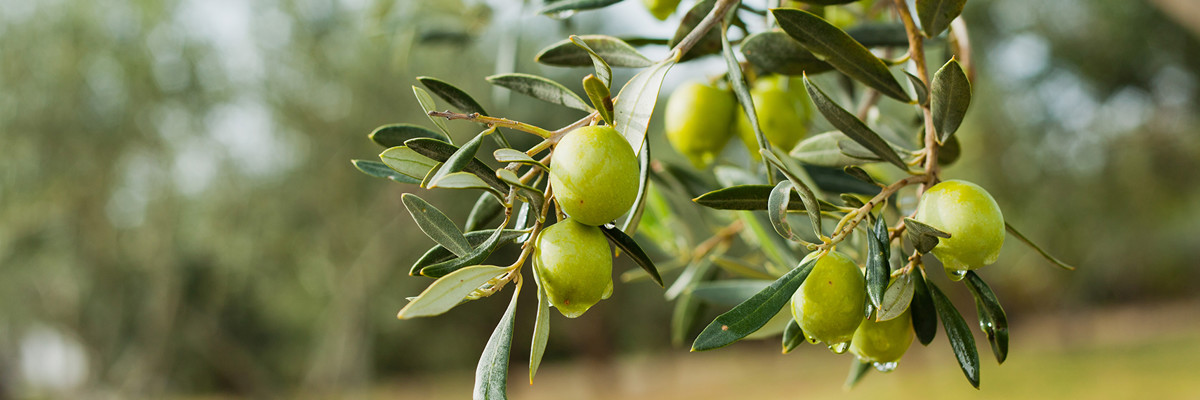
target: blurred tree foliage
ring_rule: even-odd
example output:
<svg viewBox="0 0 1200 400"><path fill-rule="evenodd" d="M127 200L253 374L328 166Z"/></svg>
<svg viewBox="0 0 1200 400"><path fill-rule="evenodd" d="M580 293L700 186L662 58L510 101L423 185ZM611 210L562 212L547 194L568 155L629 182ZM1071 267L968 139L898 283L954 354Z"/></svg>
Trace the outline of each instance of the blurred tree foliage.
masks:
<svg viewBox="0 0 1200 400"><path fill-rule="evenodd" d="M396 322L393 313L427 281L406 276L408 265L432 243L413 235L396 186L363 176L346 161L379 151L362 138L371 128L390 122L422 120L409 88L418 74L447 78L482 100L490 90L481 78L509 64L524 72L569 73L526 69L533 49L565 37L567 29L505 44L523 24L494 24L493 9L482 3L434 0L359 2L304 0L244 1L105 0L89 1L5 2L0 18L0 240L0 398L40 392L22 383L21 359L27 332L46 326L82 344L88 360L83 389L151 396L162 393L228 391L252 395L295 390L335 390L399 373L470 367L496 321L472 319L476 315L498 315L503 302L480 302L438 319ZM967 8L982 70L980 101L964 129L987 130L963 154L974 155L950 174L979 177L1026 232L1081 267L1081 272L1048 279L1035 255L1002 257L1018 273L996 279L1015 307L1053 298L1070 304L1190 295L1200 249L1194 242L1200 222L1200 139L1195 136L1200 42L1145 2L1022 1L972 3ZM550 343L549 357L565 353L605 356L615 349L645 349L666 344L667 306L651 286L631 285L584 320L559 325L574 342ZM493 112L547 125L566 124L573 115L540 115L535 103L513 98L512 104L487 104ZM1015 159L1004 154L1040 154L1068 149L1070 164L1051 163L1052 158ZM1022 65L991 62L988 53L1015 51ZM523 21L556 27L555 23L524 10ZM437 204L469 205L474 198L441 198ZM517 49L515 61L495 54L497 49Z"/></svg>

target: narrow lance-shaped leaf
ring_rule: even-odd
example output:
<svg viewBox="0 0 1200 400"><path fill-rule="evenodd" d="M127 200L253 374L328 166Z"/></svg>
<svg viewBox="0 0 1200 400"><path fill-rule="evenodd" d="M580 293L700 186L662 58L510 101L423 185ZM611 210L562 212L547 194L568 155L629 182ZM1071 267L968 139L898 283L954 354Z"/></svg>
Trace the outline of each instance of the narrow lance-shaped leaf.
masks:
<svg viewBox="0 0 1200 400"><path fill-rule="evenodd" d="M844 384L844 388L847 389L853 388L871 369L871 363L863 362L856 357L851 360L850 370Z"/></svg>
<svg viewBox="0 0 1200 400"><path fill-rule="evenodd" d="M938 36L943 31L949 27L952 21L960 15L967 0L916 0L916 11L926 36L932 38Z"/></svg>
<svg viewBox="0 0 1200 400"><path fill-rule="evenodd" d="M550 315L548 297L539 276L536 268L531 268L536 283L538 287L537 292L538 305L531 346L529 378L531 385L538 369L548 342Z"/></svg>
<svg viewBox="0 0 1200 400"><path fill-rule="evenodd" d="M819 210L819 204L815 195L809 187L803 183L799 177L772 152L767 149L760 149L760 152L766 160L778 167L791 183L799 194L806 210ZM821 217L819 212L806 212L810 219L811 224L815 234L818 238L823 236Z"/></svg>
<svg viewBox="0 0 1200 400"><path fill-rule="evenodd" d="M728 25L723 23L721 32L722 55L726 62L727 80L731 85L738 101L742 112L746 117L754 133L759 150L769 150L770 146L760 126L754 102L742 73L740 64L734 54L727 36ZM787 201L787 195L780 198ZM775 191L779 191L778 185ZM780 229L777 224L776 229ZM786 219L782 220L786 223Z"/></svg>
<svg viewBox="0 0 1200 400"><path fill-rule="evenodd" d="M603 35L579 35L573 37L577 38L586 44L595 54L599 56L609 65L615 67L625 67L642 68L652 65L652 61L647 58L623 40L615 37ZM570 38L555 43L541 50L535 57L535 61L542 64L556 66L578 67L593 65L592 55L578 46Z"/></svg>
<svg viewBox="0 0 1200 400"><path fill-rule="evenodd" d="M886 141L855 116L836 104L818 87L805 76L803 80L808 92L816 107L830 123L848 137L888 162L904 170L909 169L906 165Z"/></svg>
<svg viewBox="0 0 1200 400"><path fill-rule="evenodd" d="M505 207L494 196L484 193L477 198L476 202L473 206L464 225L464 231L475 231L481 229L503 213Z"/></svg>
<svg viewBox="0 0 1200 400"><path fill-rule="evenodd" d="M690 330L695 323L700 312L705 308L703 303L694 297L688 292L681 295L676 299L671 318L671 341L674 346L681 346L683 345Z"/></svg>
<svg viewBox="0 0 1200 400"><path fill-rule="evenodd" d="M786 75L815 74L831 70L832 66L821 60L797 41L784 32L768 31L754 34L746 38L741 45L741 51L750 63L769 72Z"/></svg>
<svg viewBox="0 0 1200 400"><path fill-rule="evenodd" d="M452 154L434 174L429 180L436 185L441 178L452 173L462 171L470 161L474 160L483 137L495 129L494 126L477 135Z"/></svg>
<svg viewBox="0 0 1200 400"><path fill-rule="evenodd" d="M788 205L793 186L791 182L787 180L783 180L777 184L771 193L768 199L767 214L770 221L776 232L782 237L788 240L795 241L803 241L792 229L787 219Z"/></svg>
<svg viewBox="0 0 1200 400"><path fill-rule="evenodd" d="M459 171L451 173L441 177L434 181L428 181L427 188L464 189L479 189L487 191L494 194L498 198L502 198L504 194L497 191L476 175L466 172Z"/></svg>
<svg viewBox="0 0 1200 400"><path fill-rule="evenodd" d="M720 315L702 331L693 344L692 351L703 351L723 347L735 342L756 331L777 314L790 300L795 291L809 274L817 259L811 258L790 271L762 291L727 312Z"/></svg>
<svg viewBox="0 0 1200 400"><path fill-rule="evenodd" d="M763 252L773 263L768 263L768 271L772 264L780 268L774 273L779 274L786 273L787 266L797 265L799 261L791 249L784 240L768 228L769 223L763 215L742 210L739 214L739 218L744 224L743 239Z"/></svg>
<svg viewBox="0 0 1200 400"><path fill-rule="evenodd" d="M998 363L1004 363L1008 350L1009 335L1007 318L1005 313L994 293L988 285L973 271L968 271L965 278L968 287L974 296L981 329L990 344Z"/></svg>
<svg viewBox="0 0 1200 400"><path fill-rule="evenodd" d="M913 272L913 299L910 305L913 326L915 335L922 345L928 346L936 336L938 319L934 304L925 279L920 272Z"/></svg>
<svg viewBox="0 0 1200 400"><path fill-rule="evenodd" d="M971 85L964 71L955 59L951 60L935 73L932 84L932 94L931 115L934 127L937 133L938 143L945 143L961 124L971 101Z"/></svg>
<svg viewBox="0 0 1200 400"><path fill-rule="evenodd" d="M906 228L905 235L914 248L919 252L923 254L929 253L939 242L939 238L951 238L950 234L937 229L933 227L910 218L905 217L904 222Z"/></svg>
<svg viewBox="0 0 1200 400"><path fill-rule="evenodd" d="M893 319L902 315L905 310L909 309L914 297L915 284L913 276L914 272L902 274L889 285L884 294L883 299L876 313L876 321L885 321Z"/></svg>
<svg viewBox="0 0 1200 400"><path fill-rule="evenodd" d="M494 230L484 243L474 247L469 253L458 258L424 267L419 271L420 275L437 278L445 276L467 266L474 265L485 261L490 254L500 245L500 238L506 238L511 241L511 235L506 235L510 230L503 229L504 224Z"/></svg>
<svg viewBox="0 0 1200 400"><path fill-rule="evenodd" d="M699 282L691 289L691 294L695 297L708 303L720 306L733 307L751 297L764 289L772 283L774 279L724 279L715 281Z"/></svg>
<svg viewBox="0 0 1200 400"><path fill-rule="evenodd" d="M540 100L587 112L593 111L583 99L566 87L550 79L530 74L514 73L489 76L485 79L491 83Z"/></svg>
<svg viewBox="0 0 1200 400"><path fill-rule="evenodd" d="M382 162L367 160L352 160L352 164L362 173L375 177L389 179L400 183L415 184L420 184L419 180L400 173L392 169Z"/></svg>
<svg viewBox="0 0 1200 400"><path fill-rule="evenodd" d="M626 219L619 228L628 235L632 236L637 230L647 205L647 198L649 194L650 174L651 170L650 165L650 155L649 142L643 142L643 150L638 154L639 168L639 185L638 190L635 196L635 200Z"/></svg>
<svg viewBox="0 0 1200 400"><path fill-rule="evenodd" d="M448 138L442 134L417 125L402 123L385 125L377 128L368 135L369 139L386 148L403 146L405 141L415 138L431 138L440 140L445 142L449 142Z"/></svg>
<svg viewBox="0 0 1200 400"><path fill-rule="evenodd" d="M405 142L406 146L421 155L438 162L447 162L459 149L455 146L439 140L427 138L415 138ZM497 178L493 169L485 164L477 158L472 157L461 170L474 174L500 192L507 193L508 189L508 185ZM389 162L385 157L384 162Z"/></svg>
<svg viewBox="0 0 1200 400"><path fill-rule="evenodd" d="M882 94L905 102L909 102L909 97L891 74L886 65L866 48L840 29L830 24L823 19L806 11L795 9L773 9L772 13L785 32L814 54L846 75L878 91Z"/></svg>
<svg viewBox="0 0 1200 400"><path fill-rule="evenodd" d="M739 185L715 190L701 195L693 199L695 203L707 207L720 210L767 210L769 197L773 189L772 185ZM793 191L789 195L787 206L789 211L806 211L805 205L799 194ZM819 201L821 211L834 211L838 209L827 202Z"/></svg>
<svg viewBox="0 0 1200 400"><path fill-rule="evenodd" d="M426 267L449 262L463 262L460 267L478 264L458 257L441 245L435 245L423 254L411 267L409 274L413 276L422 276L421 271ZM468 232L464 235L475 251L479 250L483 244L488 243L490 238L496 233L495 228ZM505 229L500 232L498 239L486 246L493 251L501 245L515 239L526 232L521 230ZM483 194L483 196L495 199L491 195ZM437 278L446 274L443 274L431 277ZM459 268L454 268L447 273Z"/></svg>
<svg viewBox="0 0 1200 400"><path fill-rule="evenodd" d="M793 318L789 323L785 329L782 338L782 353L786 354L793 350L798 346L805 341L805 338L802 330Z"/></svg>
<svg viewBox="0 0 1200 400"><path fill-rule="evenodd" d="M667 72L676 62L672 59L665 59L640 72L628 81L620 91L614 105L614 126L630 144L635 153L640 153L654 108L662 82Z"/></svg>
<svg viewBox="0 0 1200 400"><path fill-rule="evenodd" d="M449 83L436 78L425 76L417 78L428 90L461 111L467 114L477 113L484 116L489 115L482 106L464 91ZM503 133L498 130L492 136L499 146L504 148L511 147Z"/></svg>
<svg viewBox="0 0 1200 400"><path fill-rule="evenodd" d="M980 362L975 342L968 326L959 312L949 300L936 285L929 284L928 288L955 356L964 374L973 387L979 389L980 379Z"/></svg>
<svg viewBox="0 0 1200 400"><path fill-rule="evenodd" d="M430 112L437 111L436 106L432 98L425 90L413 85L412 87L414 94L417 99L419 104L422 108L427 116L439 129L448 142L453 144L452 140L444 119L429 115Z"/></svg>
<svg viewBox="0 0 1200 400"><path fill-rule="evenodd" d="M883 301L884 293L887 289L890 273L890 248L888 228L882 213L875 218L875 222L868 235L868 251L865 266L865 275L868 297L875 308L880 308Z"/></svg>
<svg viewBox="0 0 1200 400"><path fill-rule="evenodd" d="M672 38L668 43L668 47L673 48L692 32L713 9L717 4L716 0L702 0L696 2L682 18L680 24ZM720 32L711 28L687 53L679 55L678 62L684 62L702 56L716 53L721 50Z"/></svg>
<svg viewBox="0 0 1200 400"><path fill-rule="evenodd" d="M464 235L452 221L443 213L435 207L414 194L406 193L402 195L402 201L420 229L434 241L450 250L456 255L461 256L470 252L471 248Z"/></svg>
<svg viewBox="0 0 1200 400"><path fill-rule="evenodd" d="M683 294L690 293L692 289L708 275L714 265L710 258L692 259L685 267L683 272L679 275L673 283L664 293L664 298L669 301L674 301Z"/></svg>
<svg viewBox="0 0 1200 400"><path fill-rule="evenodd" d="M507 399L507 375L511 345L515 321L516 308L521 286L518 280L517 287L503 316L490 337L482 353L476 369L473 396L474 400L498 400Z"/></svg>
<svg viewBox="0 0 1200 400"><path fill-rule="evenodd" d="M565 13L570 13L576 11L592 10L602 8L621 2L623 0L562 0L548 4L537 12L541 14L554 16Z"/></svg>
<svg viewBox="0 0 1200 400"><path fill-rule="evenodd" d="M909 72L905 71L905 76L909 79L910 83L913 87L916 94L918 104L923 105L929 101L929 90L924 81Z"/></svg>
<svg viewBox="0 0 1200 400"><path fill-rule="evenodd" d="M603 86L607 88L611 86L612 76L611 66L584 41L576 35L572 35L569 39L572 43L581 48L588 53L593 63L596 73L595 75L603 85Z"/></svg>
<svg viewBox="0 0 1200 400"><path fill-rule="evenodd" d="M1058 267L1068 270L1075 270L1075 267L1061 261L1048 253L1017 230L1010 224L1006 222L1005 227L1008 232L1027 245L1035 250L1044 258Z"/></svg>
<svg viewBox="0 0 1200 400"><path fill-rule="evenodd" d="M505 267L486 265L478 265L460 269L455 272L435 281L418 296L400 310L397 316L400 319L407 319L438 315L448 311L459 304L476 289L506 271Z"/></svg>
<svg viewBox="0 0 1200 400"><path fill-rule="evenodd" d="M613 105L610 91L607 84L601 82L595 75L589 74L583 80L583 86L588 97L593 106L599 113L605 123L611 125L613 122Z"/></svg>
<svg viewBox="0 0 1200 400"><path fill-rule="evenodd" d="M863 160L845 154L838 145L839 141L849 140L841 131L829 131L805 138L790 151L789 155L805 164L828 167L841 167L862 164Z"/></svg>
<svg viewBox="0 0 1200 400"><path fill-rule="evenodd" d="M654 281L662 287L664 286L661 276L658 271L653 262L641 247L629 236L620 230L610 225L605 225L601 227L603 233L619 248L633 259L641 268L647 272Z"/></svg>

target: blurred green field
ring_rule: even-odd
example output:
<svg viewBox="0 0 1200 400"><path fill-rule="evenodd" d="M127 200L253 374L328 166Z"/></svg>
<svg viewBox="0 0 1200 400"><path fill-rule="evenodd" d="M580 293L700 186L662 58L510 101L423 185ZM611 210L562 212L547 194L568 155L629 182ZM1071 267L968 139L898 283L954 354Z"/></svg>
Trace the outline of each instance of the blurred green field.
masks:
<svg viewBox="0 0 1200 400"><path fill-rule="evenodd" d="M983 363L981 390L974 390L963 377L946 344L943 331L927 349L915 343L897 370L887 375L871 371L854 390L842 390L850 358L813 346L803 346L790 355L780 355L774 342L735 344L735 350L688 354L681 350L653 355L622 358L610 365L580 363L548 364L540 368L534 385L524 385L527 369L522 354L515 354L510 375L510 398L527 400L546 399L774 399L797 398L893 399L897 398L944 399L976 398L981 399L1194 399L1200 396L1200 385L1194 367L1200 348L1200 304L1186 303L1121 308L1071 315L1022 316L1015 320L1009 359L999 367L984 343L980 350ZM453 374L382 379L383 386L362 397L385 399L462 399L470 395L472 369Z"/></svg>

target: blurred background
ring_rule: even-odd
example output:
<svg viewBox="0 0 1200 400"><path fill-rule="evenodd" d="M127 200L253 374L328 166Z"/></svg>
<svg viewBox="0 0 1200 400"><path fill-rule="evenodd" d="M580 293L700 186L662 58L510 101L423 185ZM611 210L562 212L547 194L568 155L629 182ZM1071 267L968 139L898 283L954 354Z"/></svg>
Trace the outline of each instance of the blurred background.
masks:
<svg viewBox="0 0 1200 400"><path fill-rule="evenodd" d="M361 175L348 160L374 158L380 151L365 135L380 124L406 122L428 125L409 88L424 74L448 80L475 96L491 113L544 126L562 126L583 115L491 89L482 77L514 70L557 78L577 89L585 70L542 67L531 61L537 50L576 32L669 38L681 16L659 23L635 0L561 21L533 14L541 3L510 0L0 0L0 398L466 398L476 361L506 301L474 301L438 318L397 322L395 312L430 281L407 275L409 265L433 243L417 231L400 201L401 193L419 189ZM942 333L929 348L914 345L895 373L872 375L851 392L841 392L848 358L811 346L781 357L776 339L697 355L669 345L670 305L650 282L618 283L615 295L575 321L555 316L547 355L534 386L525 384L534 301L521 302L509 378L513 398L793 398L800 395L1025 398L1195 398L1194 359L1200 348L1200 132L1200 4L1190 0L1009 0L966 4L976 60L975 98L961 133L964 157L945 174L978 182L993 192L1009 221L1078 270L1070 273L1054 268L1011 237L998 264L983 273L1005 305L1012 327L1012 354L1000 368L983 345L982 392L963 380ZM421 194L461 222L475 197L438 191ZM722 71L720 60L702 60L673 69L663 92L684 80ZM969 321L975 318L965 289L951 293ZM450 124L459 139L475 134L467 124ZM651 47L645 52L657 59L666 49ZM493 256L512 259L512 248Z"/></svg>

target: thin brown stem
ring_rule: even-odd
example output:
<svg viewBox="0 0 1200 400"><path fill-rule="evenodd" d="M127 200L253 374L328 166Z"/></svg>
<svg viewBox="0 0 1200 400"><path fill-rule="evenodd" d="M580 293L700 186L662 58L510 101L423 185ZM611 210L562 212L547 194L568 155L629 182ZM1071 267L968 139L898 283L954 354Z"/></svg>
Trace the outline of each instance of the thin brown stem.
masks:
<svg viewBox="0 0 1200 400"><path fill-rule="evenodd" d="M727 13L740 3L740 0L718 0L716 4L708 15L671 50L669 57L677 61L692 48L703 39L706 34L713 28L721 23Z"/></svg>
<svg viewBox="0 0 1200 400"><path fill-rule="evenodd" d="M911 58L916 67L917 75L928 92L930 81L925 59L924 40L916 26L913 17L904 0L894 0L895 8L905 28L910 47L909 52ZM918 197L927 188L937 183L940 167L937 161L939 148L933 123L931 110L928 104L921 104L925 127L924 150L924 173L930 177L918 191Z"/></svg>
<svg viewBox="0 0 1200 400"><path fill-rule="evenodd" d="M926 175L913 175L898 181L882 189L880 193L875 196L861 207L852 211L845 216L849 219L843 219L830 237L816 247L823 250L831 248L843 240L869 215L871 210L877 205L880 204L897 191L909 185L919 183L927 183L930 177Z"/></svg>
<svg viewBox="0 0 1200 400"><path fill-rule="evenodd" d="M441 117L450 120L466 120L474 122L486 124L492 127L504 127L521 131L537 135L544 138L549 138L554 134L542 128L522 122L501 118L485 116L478 113L467 114L457 113L449 111L432 111L427 114L433 117Z"/></svg>

